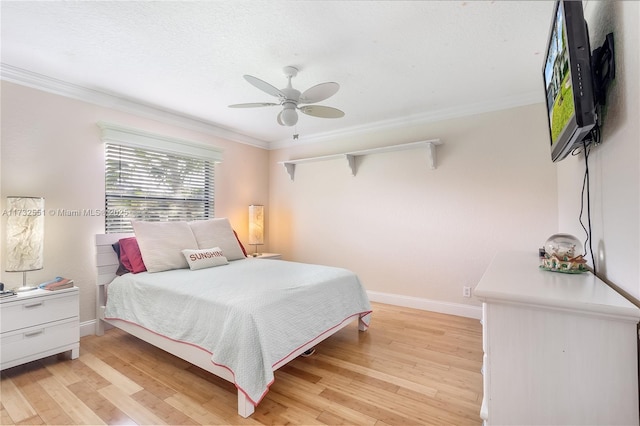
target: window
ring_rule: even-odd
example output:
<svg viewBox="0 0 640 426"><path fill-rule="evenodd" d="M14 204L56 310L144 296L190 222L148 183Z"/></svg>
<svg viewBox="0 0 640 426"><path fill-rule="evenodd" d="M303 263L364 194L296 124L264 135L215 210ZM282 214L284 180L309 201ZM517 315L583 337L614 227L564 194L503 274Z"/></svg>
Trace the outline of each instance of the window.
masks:
<svg viewBox="0 0 640 426"><path fill-rule="evenodd" d="M171 140L146 133L142 134L137 130L134 136L130 130L101 123L105 145L105 233L132 232L131 220L165 221L170 220L196 220L214 217L214 166L221 158L220 152L213 148L201 145L193 145L184 141ZM140 135L161 148L149 148L150 143L141 143ZM128 137L114 137L115 133Z"/></svg>

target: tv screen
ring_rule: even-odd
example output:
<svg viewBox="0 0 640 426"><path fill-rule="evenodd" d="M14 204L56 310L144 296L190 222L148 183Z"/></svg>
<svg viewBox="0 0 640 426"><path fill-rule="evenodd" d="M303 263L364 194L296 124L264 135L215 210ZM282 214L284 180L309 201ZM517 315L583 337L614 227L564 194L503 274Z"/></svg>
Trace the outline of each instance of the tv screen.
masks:
<svg viewBox="0 0 640 426"><path fill-rule="evenodd" d="M587 25L584 19L581 1L556 1L554 15L548 40L545 62L543 68L543 75L545 87L552 161L559 161L563 159L587 137L596 123L595 105L591 69L591 55Z"/></svg>

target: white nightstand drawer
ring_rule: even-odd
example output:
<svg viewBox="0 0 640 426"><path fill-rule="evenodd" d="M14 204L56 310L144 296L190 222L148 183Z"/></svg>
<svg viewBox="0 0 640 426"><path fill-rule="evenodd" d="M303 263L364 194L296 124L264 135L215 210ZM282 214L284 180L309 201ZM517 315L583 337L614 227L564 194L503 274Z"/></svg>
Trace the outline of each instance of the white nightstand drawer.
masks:
<svg viewBox="0 0 640 426"><path fill-rule="evenodd" d="M29 327L69 318L76 317L76 322L79 315L78 290L59 294L52 294L47 290L48 294L36 295L32 297L19 297L10 301L6 301L0 305L0 322L1 332L4 333Z"/></svg>
<svg viewBox="0 0 640 426"><path fill-rule="evenodd" d="M2 334L0 341L0 357L3 369L26 362L64 351L71 345L78 344L79 328L79 323L77 318L70 319L10 332ZM17 360L22 361L13 363Z"/></svg>

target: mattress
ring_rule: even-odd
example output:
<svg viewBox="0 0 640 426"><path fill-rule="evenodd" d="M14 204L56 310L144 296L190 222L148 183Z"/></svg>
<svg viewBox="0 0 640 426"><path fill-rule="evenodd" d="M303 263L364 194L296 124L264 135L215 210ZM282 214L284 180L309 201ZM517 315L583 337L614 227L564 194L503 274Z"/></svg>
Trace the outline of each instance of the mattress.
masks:
<svg viewBox="0 0 640 426"><path fill-rule="evenodd" d="M263 398L274 378L273 369L282 360L296 350L351 318L371 311L367 295L357 276L351 271L341 268L285 261L248 258L231 262L227 265L198 270L183 269L152 273L127 274L116 278L109 285L104 319L128 321L168 338L194 345L210 353L212 362L228 369L233 373L236 386L255 406Z"/></svg>

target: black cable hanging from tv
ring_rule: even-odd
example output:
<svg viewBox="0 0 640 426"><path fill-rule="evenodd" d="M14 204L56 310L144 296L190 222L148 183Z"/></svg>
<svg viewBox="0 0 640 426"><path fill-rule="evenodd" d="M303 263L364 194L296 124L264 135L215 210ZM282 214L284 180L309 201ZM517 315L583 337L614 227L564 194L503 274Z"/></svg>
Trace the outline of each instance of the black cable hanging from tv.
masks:
<svg viewBox="0 0 640 426"><path fill-rule="evenodd" d="M581 194L581 205L579 219L580 224L585 232L586 236L584 247L584 252L583 256L585 257L590 254L593 267L593 271L594 275L597 274L597 267L595 262L595 258L592 246L592 229L591 220L590 197L590 182L588 160L592 140L588 141L586 139L583 143L583 150L585 161L585 171ZM587 226L584 225L583 218L585 203L585 194L586 196Z"/></svg>

